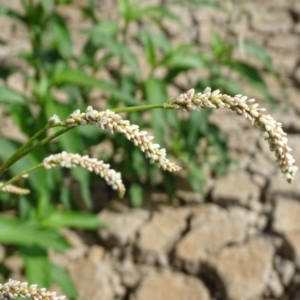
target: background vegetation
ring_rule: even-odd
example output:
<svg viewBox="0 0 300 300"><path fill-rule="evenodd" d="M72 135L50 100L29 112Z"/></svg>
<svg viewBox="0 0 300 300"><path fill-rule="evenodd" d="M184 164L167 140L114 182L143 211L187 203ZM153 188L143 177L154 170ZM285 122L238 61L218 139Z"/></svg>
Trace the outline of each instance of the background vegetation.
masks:
<svg viewBox="0 0 300 300"><path fill-rule="evenodd" d="M207 85L229 94L244 93L239 82L245 82L260 92L269 105L275 103L264 82L263 73L277 74L267 53L255 44L244 42L243 47L255 62L255 66L235 58L239 45L228 36L212 35L209 50L192 41L179 44L172 40L168 27L173 26L186 31L182 18L171 9L183 5L209 5L227 14L220 1L172 1L172 5L158 6L147 6L147 1L120 0L116 2L119 18L117 23L111 20L99 18L97 14L96 1L86 1L85 5L78 5L76 1L22 0L23 13L21 13L4 6L0 7L1 15L21 23L27 30L31 46L29 51L19 50L19 64L9 63L0 67L0 104L25 136L30 137L47 123L48 118L55 114L65 119L72 111L91 105L99 109L163 102L192 87L201 92ZM76 298L76 291L64 270L49 261L47 250L51 248L58 251L64 251L69 247L59 228L66 227L92 230L101 226L101 221L92 214L98 210L114 195L97 176L81 169L66 170L54 169L49 171L39 170L18 185L30 188L32 194L17 197L4 193L0 193L0 242L7 245L6 257L18 251L24 262L27 281L47 287L54 282L60 285L64 293L71 298ZM227 151L225 135L214 125L209 122L209 109L188 115L177 114L172 111L155 110L147 113L132 113L126 117L132 122L153 133L157 142L167 148L169 154L178 160L186 171L185 179L193 190L201 193L206 176L218 176L224 173L231 160ZM93 127L88 126L75 129L62 136L54 142L30 154L12 167L2 180L6 180L34 164L41 162L46 156L63 150L74 153L87 154L109 162L114 169L121 172L128 189L126 197L133 206L142 206L145 192L155 188L167 193L171 200L174 195L177 183L175 175L163 172L148 162L138 148L119 135L112 135ZM79 52L73 51L77 41L72 39L72 32L59 8L71 6L79 11L85 21L80 31L85 41ZM2 162L6 159L21 145L20 141L0 136L0 158ZM9 87L7 80L13 73L20 73L24 77L28 93L22 93ZM3 279L9 276L10 271L2 264L0 269Z"/></svg>

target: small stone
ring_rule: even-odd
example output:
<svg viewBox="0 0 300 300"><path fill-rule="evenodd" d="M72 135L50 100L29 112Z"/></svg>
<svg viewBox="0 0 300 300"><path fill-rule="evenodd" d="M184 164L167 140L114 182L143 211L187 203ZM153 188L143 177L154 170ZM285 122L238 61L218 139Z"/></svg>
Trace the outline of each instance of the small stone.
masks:
<svg viewBox="0 0 300 300"><path fill-rule="evenodd" d="M249 226L247 229L247 236L250 237L254 237L258 235L258 230L257 228L253 226Z"/></svg>
<svg viewBox="0 0 300 300"><path fill-rule="evenodd" d="M140 279L140 271L139 273L136 266L131 260L127 259L126 260L122 262L117 266L117 270L121 278L122 283L125 287L133 289L138 283Z"/></svg>
<svg viewBox="0 0 300 300"><path fill-rule="evenodd" d="M0 245L0 261L3 261L6 255L6 250L4 246Z"/></svg>
<svg viewBox="0 0 300 300"><path fill-rule="evenodd" d="M161 274L153 274L145 277L135 293L129 300L164 300L168 299L177 300L208 300L210 299L208 291L202 282L198 279L194 277L175 272L165 272Z"/></svg>
<svg viewBox="0 0 300 300"><path fill-rule="evenodd" d="M293 24L292 19L289 14L288 11L284 11L283 9L271 9L269 10L264 10L259 13L255 14L252 15L252 26L254 30L260 33L268 34L272 33L276 33L275 37L276 35L277 37L280 33L285 34L291 29ZM280 43L284 43L285 39L283 39Z"/></svg>
<svg viewBox="0 0 300 300"><path fill-rule="evenodd" d="M256 143L257 141L260 137L260 133L259 131L249 127L245 130L246 129L241 128L238 130L230 133L228 137L228 148L236 150L240 152L244 152L248 154L248 155L257 153L257 148ZM235 117L234 115L231 117ZM247 122L243 120L245 123Z"/></svg>
<svg viewBox="0 0 300 300"><path fill-rule="evenodd" d="M149 213L145 210L139 209L128 209L124 211L120 211L114 210L108 208L101 211L99 218L104 221L108 223L108 227L99 229L98 233L100 237L103 241L111 246L120 245L124 245L133 239L134 239L137 232L140 228L142 224L146 222L149 217Z"/></svg>
<svg viewBox="0 0 300 300"><path fill-rule="evenodd" d="M287 241L291 246L293 250L294 258L293 260L298 268L300 268L300 232L290 232L285 235L285 237Z"/></svg>
<svg viewBox="0 0 300 300"><path fill-rule="evenodd" d="M176 192L176 194L177 198L189 204L194 203L200 203L204 202L204 198L202 194L197 193L193 191L183 190L178 189Z"/></svg>
<svg viewBox="0 0 300 300"><path fill-rule="evenodd" d="M299 39L297 39L297 35L291 34L277 34L269 38L267 43L270 48L273 48L277 50L280 50L289 52L296 51L300 44L299 43Z"/></svg>
<svg viewBox="0 0 300 300"><path fill-rule="evenodd" d="M234 207L227 211L213 204L204 204L195 209L191 222L191 230L181 239L176 248L175 252L176 264L184 266L185 270L192 274L198 273L201 262L205 262L209 257L217 254L226 244L243 242L246 236L247 220L247 211L241 208Z"/></svg>
<svg viewBox="0 0 300 300"><path fill-rule="evenodd" d="M292 6L292 11L299 15L300 15L300 3L297 1L293 1Z"/></svg>
<svg viewBox="0 0 300 300"><path fill-rule="evenodd" d="M260 215L258 219L257 224L256 224L258 229L261 231L263 231L267 224L268 220L268 218L264 215Z"/></svg>
<svg viewBox="0 0 300 300"><path fill-rule="evenodd" d="M284 286L288 286L292 279L295 273L295 265L292 261L285 259L281 258L280 256L276 256L275 259L275 267L280 276L282 282Z"/></svg>
<svg viewBox="0 0 300 300"><path fill-rule="evenodd" d="M250 175L242 171L230 171L226 176L217 180L215 185L212 191L212 197L214 201L221 203L227 202L232 203L236 203L247 206L250 201L258 199L260 192L258 187L252 181Z"/></svg>
<svg viewBox="0 0 300 300"><path fill-rule="evenodd" d="M277 232L284 233L294 231L300 231L300 203L298 200L282 197L284 198L278 197L276 200L273 221L272 226L273 230Z"/></svg>
<svg viewBox="0 0 300 300"><path fill-rule="evenodd" d="M122 296L125 294L125 290L121 283L119 276L113 271L112 267L109 262L100 262L96 263L95 261L88 258L82 258L81 260L75 261L68 266L69 273L76 287L78 294L77 299L80 300L88 299L91 300L109 300L113 299L117 296Z"/></svg>
<svg viewBox="0 0 300 300"><path fill-rule="evenodd" d="M239 118L238 116L235 116L233 112L225 109L221 110L222 109L218 110L213 110L210 115L209 117L209 121L217 126L223 132L228 136L232 134L233 132L237 133L242 128L245 126L246 122L243 118ZM233 122L233 118L235 118L235 122Z"/></svg>
<svg viewBox="0 0 300 300"><path fill-rule="evenodd" d="M273 62L275 69L280 69L281 71L280 73L285 76L289 76L289 73L291 76L297 64L297 55L287 55L286 51L279 51L276 49L269 49L269 51L268 52ZM297 52L297 51L298 50L294 51Z"/></svg>
<svg viewBox="0 0 300 300"><path fill-rule="evenodd" d="M17 274L21 274L24 267L24 263L20 256L16 255L12 255L8 257L4 260L4 266L9 269L12 273Z"/></svg>
<svg viewBox="0 0 300 300"><path fill-rule="evenodd" d="M289 198L295 198L299 199L300 197L300 184L297 184L299 174L299 170L297 174L296 173L295 181L290 184L285 180L281 172L278 170L270 179L270 184L267 193L271 196L279 195L282 196Z"/></svg>
<svg viewBox="0 0 300 300"><path fill-rule="evenodd" d="M291 104L298 114L300 113L300 108L299 93L299 89L291 87L287 90L288 95L288 99L289 99ZM300 31L299 32L300 34Z"/></svg>
<svg viewBox="0 0 300 300"><path fill-rule="evenodd" d="M172 248L175 243L180 237L182 233L187 227L187 219L190 213L190 210L186 208L173 208L165 207L162 211L156 212L151 220L147 223L140 229L138 241L137 241L136 245L140 253L140 259L145 262L150 263L158 262L162 265L166 265L168 263L167 254Z"/></svg>
<svg viewBox="0 0 300 300"><path fill-rule="evenodd" d="M265 185L266 187L267 180L264 176L257 174L253 174L252 176L252 180L259 188L264 189Z"/></svg>
<svg viewBox="0 0 300 300"><path fill-rule="evenodd" d="M276 163L275 165L274 161L270 161L263 153L259 152L257 152L254 157L254 158L250 164L249 164L248 168L250 171L252 173L260 175L266 178L269 178L270 175L274 174L274 173L276 169Z"/></svg>
<svg viewBox="0 0 300 300"><path fill-rule="evenodd" d="M262 238L253 238L244 244L225 248L221 252L215 263L216 270L223 281L226 287L229 299L234 300L238 300L242 299L245 300L260 299L267 287L267 282L272 270L272 265L273 249L270 243Z"/></svg>
<svg viewBox="0 0 300 300"><path fill-rule="evenodd" d="M89 249L88 254L88 258L96 263L103 260L105 255L106 249L102 247L97 245L92 245Z"/></svg>
<svg viewBox="0 0 300 300"><path fill-rule="evenodd" d="M268 290L269 288L268 294L272 295L273 297L277 298L281 297L284 291L284 288L282 284L278 275L275 270L272 270L269 275L267 282Z"/></svg>

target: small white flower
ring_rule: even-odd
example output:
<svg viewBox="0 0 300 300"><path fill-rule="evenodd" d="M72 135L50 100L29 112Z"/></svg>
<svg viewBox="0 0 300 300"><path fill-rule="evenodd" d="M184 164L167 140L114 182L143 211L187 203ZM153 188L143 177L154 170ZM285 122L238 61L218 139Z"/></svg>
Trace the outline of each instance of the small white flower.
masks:
<svg viewBox="0 0 300 300"><path fill-rule="evenodd" d="M60 117L59 119L58 115L54 114L53 116L48 119L48 124L50 125L54 125L60 123Z"/></svg>

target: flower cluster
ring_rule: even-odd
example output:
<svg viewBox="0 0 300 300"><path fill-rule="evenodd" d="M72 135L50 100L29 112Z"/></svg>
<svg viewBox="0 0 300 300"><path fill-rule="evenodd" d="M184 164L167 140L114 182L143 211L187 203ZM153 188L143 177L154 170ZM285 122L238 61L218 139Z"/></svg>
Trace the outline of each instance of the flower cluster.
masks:
<svg viewBox="0 0 300 300"><path fill-rule="evenodd" d="M21 195L25 195L30 193L30 190L23 188L18 187L14 185L9 184L9 185L6 186L1 189L2 191L15 194ZM3 184L2 181L1 183L0 181L0 188Z"/></svg>
<svg viewBox="0 0 300 300"><path fill-rule="evenodd" d="M57 296L55 292L52 292L48 291L44 288L38 288L37 285L30 285L29 286L27 282L22 282L10 279L7 283L1 284L0 285L0 295L1 299L13 299L19 297L26 298L30 298L34 300L62 300L66 298L65 296Z"/></svg>
<svg viewBox="0 0 300 300"><path fill-rule="evenodd" d="M103 112L99 112L95 110L89 105L84 113L79 110L74 111L67 119L65 123L68 126L73 126L91 124L97 125L104 129L108 130L112 133L118 132L124 134L128 140L130 140L144 152L147 158L149 158L152 163L156 163L164 170L172 172L179 171L181 168L166 158L166 151L164 148L160 148L160 145L152 142L153 137L148 135L146 131L140 131L138 125L132 124L127 120L123 120L121 116L109 110Z"/></svg>
<svg viewBox="0 0 300 300"><path fill-rule="evenodd" d="M106 180L107 183L112 186L113 189L118 190L120 197L123 197L125 192L125 187L123 183L121 178L121 174L110 168L110 164L106 164L102 161L98 160L95 158L91 158L86 155L82 156L78 154L74 154L63 151L62 153L51 155L43 160L43 166L47 169L58 166L69 168L75 167L79 166L84 168L91 172L93 172L99 175Z"/></svg>
<svg viewBox="0 0 300 300"><path fill-rule="evenodd" d="M259 108L257 103L255 103L255 99L249 99L245 96L240 95L230 96L225 94L221 94L219 90L216 90L212 92L210 88L206 88L203 93L195 93L194 88L188 91L171 100L169 104L171 105L173 109L183 109L188 111L193 110L200 110L203 108L228 108L247 119L255 126L261 130L263 137L268 141L271 152L274 150L278 165L286 180L290 183L292 182L298 169L295 165L295 161L290 153L292 149L287 144L288 139L287 139L286 134L282 129L282 124L273 119L270 115L264 115L265 109L263 108Z"/></svg>
<svg viewBox="0 0 300 300"><path fill-rule="evenodd" d="M54 114L53 116L48 119L48 124L50 125L54 125L60 123L60 117L59 119L58 115Z"/></svg>

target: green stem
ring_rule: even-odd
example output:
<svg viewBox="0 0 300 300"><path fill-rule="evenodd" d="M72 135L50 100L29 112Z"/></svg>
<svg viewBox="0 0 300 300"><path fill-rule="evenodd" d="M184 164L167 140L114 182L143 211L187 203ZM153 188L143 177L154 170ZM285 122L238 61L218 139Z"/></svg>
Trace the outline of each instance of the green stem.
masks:
<svg viewBox="0 0 300 300"><path fill-rule="evenodd" d="M46 144L55 138L61 135L74 128L76 128L76 126L72 127L68 127L64 128L49 136L45 138L31 147L27 149L21 153L17 156L16 157L18 161L20 159L29 153ZM111 110L117 113L128 112L134 112L153 109L160 108L169 109L173 109L171 105L165 103L163 104L158 104L144 105L138 106L126 107L113 109ZM61 126L65 126L62 123Z"/></svg>
<svg viewBox="0 0 300 300"><path fill-rule="evenodd" d="M12 155L1 165L0 170L0 176L13 164L22 157L23 157L22 153L32 144L32 142L44 133L45 133L48 128L48 125L47 125L36 133Z"/></svg>
<svg viewBox="0 0 300 300"><path fill-rule="evenodd" d="M17 158L18 161L20 159L29 153L46 144L55 138L61 135L74 128L76 127L66 127L68 128L64 128L49 136L45 138L31 147L22 152Z"/></svg>
<svg viewBox="0 0 300 300"><path fill-rule="evenodd" d="M128 112L134 112L147 110L159 108L168 109L173 109L172 105L165 103L161 103L163 104L158 104L142 105L138 106L124 107L120 108L112 109L111 110L117 113Z"/></svg>
<svg viewBox="0 0 300 300"><path fill-rule="evenodd" d="M28 174L29 173L39 168L43 167L43 163L41 163L33 167L27 169L23 171L17 175L13 177L9 180L4 183L4 184L0 186L0 191L5 187L10 184L11 184L16 181L17 181L24 177L23 176Z"/></svg>
<svg viewBox="0 0 300 300"><path fill-rule="evenodd" d="M31 146L34 141L43 134L49 129L53 127L62 126L67 126L63 122L52 126L47 125L35 134L23 145L1 165L0 170L0 176L14 163L22 158L29 153L46 144L55 138L76 127L66 127L43 139L32 146ZM117 108L111 110L117 113L128 112L135 112L148 110L160 108L165 109L173 109L171 105L167 103L163 103L161 104L156 104L144 105L128 107Z"/></svg>

